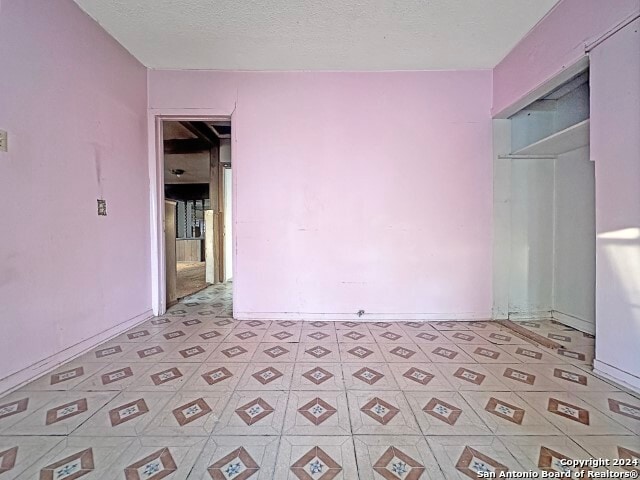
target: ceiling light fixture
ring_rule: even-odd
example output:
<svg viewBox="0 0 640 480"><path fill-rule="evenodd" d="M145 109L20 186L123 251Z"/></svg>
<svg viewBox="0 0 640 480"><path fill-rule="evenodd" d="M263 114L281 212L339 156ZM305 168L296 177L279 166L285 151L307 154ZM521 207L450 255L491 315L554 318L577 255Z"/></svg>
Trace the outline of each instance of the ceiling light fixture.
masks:
<svg viewBox="0 0 640 480"><path fill-rule="evenodd" d="M174 175L179 178L185 173L185 171L181 169L172 169L171 172Z"/></svg>

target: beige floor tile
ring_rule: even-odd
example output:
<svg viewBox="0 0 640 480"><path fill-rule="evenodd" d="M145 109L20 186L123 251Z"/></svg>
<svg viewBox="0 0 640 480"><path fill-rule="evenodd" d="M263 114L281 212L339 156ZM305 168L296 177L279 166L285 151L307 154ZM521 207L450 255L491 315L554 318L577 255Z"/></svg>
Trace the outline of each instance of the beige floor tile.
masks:
<svg viewBox="0 0 640 480"><path fill-rule="evenodd" d="M497 475L501 472L510 471L523 471L524 469L498 438L494 436L470 436L466 437L458 436L429 436L427 441L446 479L454 479L463 480L484 478L477 474L481 473Z"/></svg>
<svg viewBox="0 0 640 480"><path fill-rule="evenodd" d="M0 436L0 474L3 480L14 480L20 478L27 478L22 473L46 454L64 439L64 437L50 436Z"/></svg>
<svg viewBox="0 0 640 480"><path fill-rule="evenodd" d="M484 365L476 364L437 363L432 365L439 370L446 380L450 382L454 389L460 391L508 391L509 387L497 377L492 374Z"/></svg>
<svg viewBox="0 0 640 480"><path fill-rule="evenodd" d="M527 471L541 472L549 472L552 476L554 471L563 474L570 472L572 479L579 475L586 475L588 470L583 467L574 466L564 463L570 460L586 460L591 457L588 452L576 444L573 440L566 436L513 436L507 437L501 436L500 440L510 452ZM603 469L594 469L600 471Z"/></svg>
<svg viewBox="0 0 640 480"><path fill-rule="evenodd" d="M237 391L231 395L227 405L214 429L215 435L247 435L251 436L262 435L280 435L282 430L288 398L288 392L274 391Z"/></svg>
<svg viewBox="0 0 640 480"><path fill-rule="evenodd" d="M296 363L294 369L291 386L292 390L330 391L341 390L345 389L345 383L343 377L342 367L340 363Z"/></svg>
<svg viewBox="0 0 640 480"><path fill-rule="evenodd" d="M262 341L262 339L266 333L266 330L257 329L249 328L235 328L226 339L228 342L249 343L258 343Z"/></svg>
<svg viewBox="0 0 640 480"><path fill-rule="evenodd" d="M314 343L299 343L297 361L302 362L331 363L340 362L340 351L337 343L321 343L318 342ZM304 336L304 331L302 335Z"/></svg>
<svg viewBox="0 0 640 480"><path fill-rule="evenodd" d="M294 343L278 342L268 343L260 343L251 362L258 363L272 363L295 362L296 360L298 349L298 344Z"/></svg>
<svg viewBox="0 0 640 480"><path fill-rule="evenodd" d="M340 322L335 322L334 326L337 332L341 330L346 331L353 330L360 331L364 333L370 333L366 322L342 321L338 321Z"/></svg>
<svg viewBox="0 0 640 480"><path fill-rule="evenodd" d="M476 331L476 333L490 343L498 345L532 345L528 340L521 338L517 336L512 332L506 329L499 331Z"/></svg>
<svg viewBox="0 0 640 480"><path fill-rule="evenodd" d="M339 343L350 344L363 344L370 343L372 344L376 342L372 334L366 329L337 329L337 340Z"/></svg>
<svg viewBox="0 0 640 480"><path fill-rule="evenodd" d="M571 436L578 435L622 435L631 434L630 430L608 417L580 398L567 392L516 392L524 400L567 435Z"/></svg>
<svg viewBox="0 0 640 480"><path fill-rule="evenodd" d="M69 394L67 393L48 391L39 391L31 392L20 389L0 399L0 434L7 435L12 435L11 427L15 424L20 422L46 405L60 399L61 404L63 399L67 398Z"/></svg>
<svg viewBox="0 0 640 480"><path fill-rule="evenodd" d="M242 377L248 365L247 363L228 363L208 362L199 366L197 370L184 384L182 388L183 391L189 390L204 391L217 391L230 392L234 390Z"/></svg>
<svg viewBox="0 0 640 480"><path fill-rule="evenodd" d="M399 389L406 392L415 391L429 392L446 391L454 390L450 382L447 381L444 376L433 364L427 363L390 363L388 365L397 383Z"/></svg>
<svg viewBox="0 0 640 480"><path fill-rule="evenodd" d="M446 478L443 474L431 450L423 437L406 435L385 436L365 435L356 435L354 440L360 480L376 480L380 479L399 480L425 478L437 480Z"/></svg>
<svg viewBox="0 0 640 480"><path fill-rule="evenodd" d="M348 436L284 436L281 440L273 479L283 480L320 479L323 475L334 480L354 480L358 478L357 464L355 458L352 437Z"/></svg>
<svg viewBox="0 0 640 480"><path fill-rule="evenodd" d="M436 321L431 323L434 328L439 331L458 330L469 330L467 322L463 321Z"/></svg>
<svg viewBox="0 0 640 480"><path fill-rule="evenodd" d="M130 437L124 438L110 437L81 438L75 437L57 437L57 444L38 458L17 478L24 479L44 479L49 478L57 480L71 480L75 478L124 478L124 469L120 468L117 461L137 439Z"/></svg>
<svg viewBox="0 0 640 480"><path fill-rule="evenodd" d="M408 334L403 330L397 326L394 325L393 328L375 329L372 330L372 336L376 343L384 345L389 344L398 344L410 342Z"/></svg>
<svg viewBox="0 0 640 480"><path fill-rule="evenodd" d="M229 399L227 392L183 391L173 396L166 405L151 421L144 429L142 436L210 436Z"/></svg>
<svg viewBox="0 0 640 480"><path fill-rule="evenodd" d="M520 363L520 360L514 357L498 346L494 344L486 343L477 343L479 344L467 345L458 345L461 349L471 357L475 361L481 364L499 364Z"/></svg>
<svg viewBox="0 0 640 480"><path fill-rule="evenodd" d="M516 364L495 364L491 365L487 364L482 365L513 391L560 391L564 390L563 386L553 379L548 377L538 368L539 364L514 363Z"/></svg>
<svg viewBox="0 0 640 480"><path fill-rule="evenodd" d="M529 345L511 344L513 345L506 344L499 347L520 361L527 364L536 363L544 364L547 363L558 363L557 358L543 349L530 344Z"/></svg>
<svg viewBox="0 0 640 480"><path fill-rule="evenodd" d="M440 331L434 329L428 330L421 330L423 329L415 331L406 331L408 340L422 346L428 347L429 345L445 343L450 343L449 339L443 335Z"/></svg>
<svg viewBox="0 0 640 480"><path fill-rule="evenodd" d="M637 435L640 435L640 399L623 392L574 392L577 396L603 413L615 421L622 424L627 428Z"/></svg>
<svg viewBox="0 0 640 480"><path fill-rule="evenodd" d="M301 332L301 327L290 327L286 328L281 326L277 324L273 324L266 332L263 338L263 342L273 342L292 343L296 343L300 342Z"/></svg>
<svg viewBox="0 0 640 480"><path fill-rule="evenodd" d="M94 437L109 436L119 437L132 436L140 436L156 415L164 411L167 407L167 402L171 399L171 395L165 392L122 392L105 405L88 420L83 423L78 429L72 433L76 436Z"/></svg>
<svg viewBox="0 0 640 480"><path fill-rule="evenodd" d="M420 435L421 431L416 421L413 413L402 392L398 391L379 391L375 390L365 391L349 390L347 394L352 429L353 435Z"/></svg>
<svg viewBox="0 0 640 480"><path fill-rule="evenodd" d="M449 340L449 342L453 343L460 346L465 345L472 345L485 344L488 342L475 331L470 329L466 329L464 330L444 330L440 333ZM496 330L491 331L495 332Z"/></svg>
<svg viewBox="0 0 640 480"><path fill-rule="evenodd" d="M497 391L499 392L465 392L464 398L493 433L498 436L511 435L559 435L563 433L547 420L531 406L513 392Z"/></svg>
<svg viewBox="0 0 640 480"><path fill-rule="evenodd" d="M545 364L532 367L558 384L564 390L573 392L594 391L617 391L620 389L615 386L599 379L596 377L573 365L563 364Z"/></svg>
<svg viewBox="0 0 640 480"><path fill-rule="evenodd" d="M475 363L474 359L463 351L460 346L450 343L438 343L430 345L420 344L418 345L427 356L432 363Z"/></svg>
<svg viewBox="0 0 640 480"><path fill-rule="evenodd" d="M426 321L409 321L405 322L401 322L398 326L408 334L412 334L418 332L424 332L437 333L436 329L432 326L430 322Z"/></svg>
<svg viewBox="0 0 640 480"><path fill-rule="evenodd" d="M160 342L148 342L146 343L131 343L132 347L120 358L118 360L123 363L133 362L142 363L153 363L161 361L164 358L176 348L180 347L180 343Z"/></svg>
<svg viewBox="0 0 640 480"><path fill-rule="evenodd" d="M267 363L257 363L250 362L235 390L249 390L262 391L271 390L286 391L290 388L294 365L293 363L277 363L273 362Z"/></svg>
<svg viewBox="0 0 640 480"><path fill-rule="evenodd" d="M187 343L202 343L202 342L215 344L219 344L225 341L226 338L230 335L230 331L215 327L215 326L207 324L207 325L192 333L183 340ZM185 334L189 335L186 331Z"/></svg>
<svg viewBox="0 0 640 480"><path fill-rule="evenodd" d="M97 347L78 357L76 361L80 363L111 363L118 362L127 353L134 348L134 344L129 343L109 341Z"/></svg>
<svg viewBox="0 0 640 480"><path fill-rule="evenodd" d="M492 435L491 431L460 394L452 391L439 391L437 392L405 392L405 396L420 426L422 433L427 436L438 435Z"/></svg>
<svg viewBox="0 0 640 480"><path fill-rule="evenodd" d="M24 391L33 391L52 390L63 391L72 389L80 384L96 373L104 370L107 364L72 361L57 368L51 372L44 375L24 387Z"/></svg>
<svg viewBox="0 0 640 480"><path fill-rule="evenodd" d="M117 392L87 392L71 391L69 392L62 392L58 395L51 397L47 403L20 421L3 430L3 434L22 435L69 435L99 412L101 408L117 395Z"/></svg>
<svg viewBox="0 0 640 480"><path fill-rule="evenodd" d="M609 459L611 465L606 469L613 471L635 471L640 475L640 442L640 436L611 436L571 436L573 441L589 453L591 458L601 459ZM616 465L613 463L621 463Z"/></svg>
<svg viewBox="0 0 640 480"><path fill-rule="evenodd" d="M227 436L215 435L208 440L202 452L188 476L188 480L198 480L216 478L240 479L244 478L254 480L272 480L274 472L280 437L276 436Z"/></svg>
<svg viewBox="0 0 640 480"><path fill-rule="evenodd" d="M385 358L378 344L371 343L367 344L363 343L355 344L340 344L340 356L343 363L362 363L366 364L386 362Z"/></svg>
<svg viewBox="0 0 640 480"><path fill-rule="evenodd" d="M74 390L91 391L120 391L124 390L129 386L135 383L141 382L149 370L155 367L151 363L132 362L125 363L115 363L109 364L96 373L87 378L76 386Z"/></svg>
<svg viewBox="0 0 640 480"><path fill-rule="evenodd" d="M389 363L401 363L410 361L422 364L431 363L429 359L417 345L413 343L408 343L388 343L380 344L380 349L385 359Z"/></svg>
<svg viewBox="0 0 640 480"><path fill-rule="evenodd" d="M345 391L329 391L317 392L292 390L289 394L289 398L282 435L313 435L326 436L351 435L349 412Z"/></svg>
<svg viewBox="0 0 640 480"><path fill-rule="evenodd" d="M300 342L305 343L309 343L322 344L329 343L333 344L337 343L337 337L335 329L322 328L316 329L317 328L304 329L304 327L301 331Z"/></svg>
<svg viewBox="0 0 640 480"><path fill-rule="evenodd" d="M399 388L389 364L383 363L372 363L368 364L358 363L343 363L342 368L345 388L348 390L364 390L368 391L373 390L379 391L388 390L398 390Z"/></svg>
<svg viewBox="0 0 640 480"><path fill-rule="evenodd" d="M161 391L174 392L180 390L199 368L200 364L196 363L176 362L163 362L152 365L144 374L139 376L125 388L128 391L135 391L142 392L146 391L157 392Z"/></svg>
<svg viewBox="0 0 640 480"><path fill-rule="evenodd" d="M245 363L250 361L258 347L258 343L225 342L224 342L218 345L216 349L206 360L207 363L214 363L218 362L223 363Z"/></svg>

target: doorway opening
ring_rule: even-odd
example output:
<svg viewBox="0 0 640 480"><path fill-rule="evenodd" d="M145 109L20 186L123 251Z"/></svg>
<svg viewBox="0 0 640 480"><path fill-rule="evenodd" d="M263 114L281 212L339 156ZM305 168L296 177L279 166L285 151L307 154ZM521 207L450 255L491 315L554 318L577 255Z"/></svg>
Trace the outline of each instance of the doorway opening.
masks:
<svg viewBox="0 0 640 480"><path fill-rule="evenodd" d="M595 331L595 240L595 174L589 151L589 70L585 68L560 84L555 85L523 108L505 118L494 120L494 143L496 154L494 161L494 283L494 313L496 318L517 321L537 334L557 342L559 346L573 349L593 342Z"/></svg>
<svg viewBox="0 0 640 480"><path fill-rule="evenodd" d="M229 292L232 279L232 192L231 159L231 123L229 119L191 120L160 119L159 133L161 137L162 153L164 223L165 304L167 308L202 291L212 285L227 284Z"/></svg>

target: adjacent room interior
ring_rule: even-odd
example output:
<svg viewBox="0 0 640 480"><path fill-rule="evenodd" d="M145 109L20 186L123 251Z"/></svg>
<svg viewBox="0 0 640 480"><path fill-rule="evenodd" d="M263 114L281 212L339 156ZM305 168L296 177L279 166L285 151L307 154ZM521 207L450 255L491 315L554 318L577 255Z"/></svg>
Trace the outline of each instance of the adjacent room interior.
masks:
<svg viewBox="0 0 640 480"><path fill-rule="evenodd" d="M415 480L564 475L633 478L640 465L640 0L495 0L232 2L217 0L0 0L0 189L9 205L2 210L0 257L0 479L248 480Z"/></svg>

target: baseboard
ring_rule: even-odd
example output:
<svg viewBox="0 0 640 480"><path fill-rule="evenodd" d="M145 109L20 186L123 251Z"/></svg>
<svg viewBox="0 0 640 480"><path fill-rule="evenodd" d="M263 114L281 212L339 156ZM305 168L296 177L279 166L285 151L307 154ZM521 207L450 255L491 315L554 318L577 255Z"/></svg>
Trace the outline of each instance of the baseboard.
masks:
<svg viewBox="0 0 640 480"><path fill-rule="evenodd" d="M31 365L0 380L0 396L4 395L49 372L55 369L59 366L83 354L97 346L113 338L143 322L153 316L152 310L149 310L111 328L69 347L64 350Z"/></svg>
<svg viewBox="0 0 640 480"><path fill-rule="evenodd" d="M541 311L519 312L509 312L508 319L513 321L528 320L538 320L547 319L552 317L552 311L550 310L548 311Z"/></svg>
<svg viewBox="0 0 640 480"><path fill-rule="evenodd" d="M554 310L552 314L553 319L578 330L584 332L595 335L595 324L584 319L558 311Z"/></svg>
<svg viewBox="0 0 640 480"><path fill-rule="evenodd" d="M596 359L593 361L594 373L604 378L620 385L640 395L640 377L634 375L627 372L623 371L600 360Z"/></svg>
<svg viewBox="0 0 640 480"><path fill-rule="evenodd" d="M488 321L492 320L492 312L474 313L366 313L359 317L356 313L314 313L292 312L238 312L234 311L234 318L238 320L273 320L312 321L316 320L331 321L348 321L371 322L388 321L392 322L401 321Z"/></svg>

